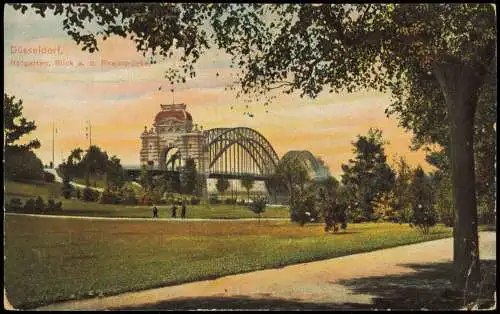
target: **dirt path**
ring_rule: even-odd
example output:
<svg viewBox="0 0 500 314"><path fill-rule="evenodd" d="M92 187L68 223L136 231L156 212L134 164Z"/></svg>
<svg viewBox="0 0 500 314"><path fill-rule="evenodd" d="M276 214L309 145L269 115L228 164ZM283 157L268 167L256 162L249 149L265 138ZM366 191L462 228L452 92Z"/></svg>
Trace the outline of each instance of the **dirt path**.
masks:
<svg viewBox="0 0 500 314"><path fill-rule="evenodd" d="M123 294L115 296L59 303L39 308L41 310L73 310L142 309L253 308L257 309L311 307L329 309L384 308L384 304L394 304L401 307L413 297L418 302L431 302L445 295L450 284L442 275L450 274L448 267L452 259L452 238L438 240L320 261L224 277L218 279L189 283L180 285ZM496 260L496 232L480 232L480 253L482 260ZM391 299L394 303L383 303Z"/></svg>
<svg viewBox="0 0 500 314"><path fill-rule="evenodd" d="M55 177L55 181L61 183L63 182L63 180L59 175L56 170L57 169L48 168L44 168L44 171L53 174ZM79 184L71 181L70 184L71 185L76 188L85 189L86 187L85 185ZM99 192L103 192L104 190L105 189L101 188L89 186L89 188Z"/></svg>
<svg viewBox="0 0 500 314"><path fill-rule="evenodd" d="M43 218L75 219L92 220L115 220L138 221L175 221L179 222L188 221L239 221L258 221L258 218L229 218L225 219L203 218L156 218L124 217L107 217L85 216L58 215L38 214L12 213L5 213L5 215L18 216L29 216ZM262 221L269 220L285 221L289 221L289 218L261 218Z"/></svg>

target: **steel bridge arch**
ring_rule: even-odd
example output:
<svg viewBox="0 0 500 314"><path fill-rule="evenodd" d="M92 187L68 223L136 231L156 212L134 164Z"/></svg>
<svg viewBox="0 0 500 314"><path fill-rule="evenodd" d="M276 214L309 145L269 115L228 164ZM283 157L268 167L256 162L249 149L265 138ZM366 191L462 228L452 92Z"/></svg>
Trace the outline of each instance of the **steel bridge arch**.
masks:
<svg viewBox="0 0 500 314"><path fill-rule="evenodd" d="M262 134L255 130L247 127L238 127L234 128L217 128L208 130L204 132L205 138L205 145L208 151L210 170L213 166L231 147L239 145L250 157L255 163L261 175L269 175L273 173L279 161L279 157L274 149L267 139ZM242 173L241 169L237 169L237 172Z"/></svg>
<svg viewBox="0 0 500 314"><path fill-rule="evenodd" d="M328 169L320 164L315 156L309 151L303 150L302 151L296 150L292 150L294 151L289 151L281 158L280 162L283 162L287 160L298 160L305 165L308 170L312 170L314 173L314 179L319 180L326 178L330 175Z"/></svg>

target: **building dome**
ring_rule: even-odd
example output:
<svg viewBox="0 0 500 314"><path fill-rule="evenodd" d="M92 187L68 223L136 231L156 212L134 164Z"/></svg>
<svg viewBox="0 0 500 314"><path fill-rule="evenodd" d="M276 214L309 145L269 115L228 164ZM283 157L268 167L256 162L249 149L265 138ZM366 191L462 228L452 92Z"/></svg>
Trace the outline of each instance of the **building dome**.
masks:
<svg viewBox="0 0 500 314"><path fill-rule="evenodd" d="M156 116L155 119L155 123L158 123L165 119L169 119L171 118L183 121L187 120L192 121L192 117L190 113L185 110L186 106L185 104L177 104L173 105L161 105L162 109Z"/></svg>

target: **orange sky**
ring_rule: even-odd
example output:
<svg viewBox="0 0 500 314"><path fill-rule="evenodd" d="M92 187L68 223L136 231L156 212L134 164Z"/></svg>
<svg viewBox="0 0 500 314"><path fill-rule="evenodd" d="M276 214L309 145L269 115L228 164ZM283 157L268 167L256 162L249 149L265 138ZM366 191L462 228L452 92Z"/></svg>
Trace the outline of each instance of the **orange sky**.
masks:
<svg viewBox="0 0 500 314"><path fill-rule="evenodd" d="M100 52L91 54L81 51L72 40L63 33L59 20L51 16L43 19L33 14L22 15L6 6L4 18L4 72L5 92L24 100L24 116L35 121L38 128L25 139L38 138L43 146L35 152L46 164L52 159L52 122L58 129L55 139L55 160L57 165L75 146L86 147L89 141L85 139L85 120L91 120L93 142L111 154L119 157L123 164L139 164L140 136L145 124L150 128L155 115L160 109L160 103L172 103L172 95L168 90L168 83L164 78L164 71L175 64L171 61L161 61L154 65L140 66L99 66L103 60L141 62L147 61L135 49L133 42L122 38L112 38L100 43ZM390 161L394 155L406 156L409 162L415 165L419 163L427 170L432 169L424 160L424 152L411 152L409 148L411 135L397 126L396 118L387 118L383 112L389 102L389 95L378 92L360 92L342 95L323 93L315 99L301 98L296 95L280 95L268 108L255 101L245 102L224 88L232 79L227 56L219 52L211 51L198 63L198 77L176 86L175 101L186 103L195 123L205 128L245 126L258 130L269 140L280 157L290 150L308 150L326 161L332 174L340 176L342 164L352 157L352 141L360 134L366 134L370 126L383 129L384 138L390 142L385 149ZM60 47L61 55L36 55L13 53L12 47ZM51 67L22 67L9 64L12 60L21 61L50 61ZM72 60L73 66L54 66L55 60ZM248 109L254 114L253 118L243 115ZM160 84L164 92L157 91ZM97 66L89 65L92 60Z"/></svg>

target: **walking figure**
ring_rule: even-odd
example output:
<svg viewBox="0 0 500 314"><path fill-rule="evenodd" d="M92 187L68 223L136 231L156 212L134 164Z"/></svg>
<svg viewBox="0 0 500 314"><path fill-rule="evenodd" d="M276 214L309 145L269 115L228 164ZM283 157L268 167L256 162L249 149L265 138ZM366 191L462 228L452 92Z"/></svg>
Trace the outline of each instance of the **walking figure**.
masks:
<svg viewBox="0 0 500 314"><path fill-rule="evenodd" d="M156 206L154 206L153 209L153 218L158 218L158 210Z"/></svg>
<svg viewBox="0 0 500 314"><path fill-rule="evenodd" d="M185 218L186 214L186 200L184 200L182 205L181 212L181 218Z"/></svg>
<svg viewBox="0 0 500 314"><path fill-rule="evenodd" d="M172 218L176 218L176 212L177 208L175 204L174 204L172 208Z"/></svg>

